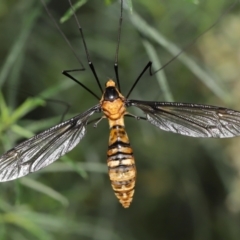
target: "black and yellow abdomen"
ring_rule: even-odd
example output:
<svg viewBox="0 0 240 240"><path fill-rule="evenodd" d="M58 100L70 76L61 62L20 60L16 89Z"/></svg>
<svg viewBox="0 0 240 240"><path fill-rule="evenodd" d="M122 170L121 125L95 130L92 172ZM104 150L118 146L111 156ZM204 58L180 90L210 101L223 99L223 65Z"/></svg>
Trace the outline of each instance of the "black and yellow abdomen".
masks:
<svg viewBox="0 0 240 240"><path fill-rule="evenodd" d="M108 159L107 160L108 167L111 184L116 196L124 208L128 208L132 201L133 197L136 178L136 172L135 161L133 155L133 151L130 146L129 139L125 130L124 123L124 116L129 113L126 112L125 99L123 95L119 92L114 81L110 79L106 84L106 88L102 97L100 101L101 108L105 116L108 120L110 128L110 133L108 150L107 155Z"/></svg>
<svg viewBox="0 0 240 240"><path fill-rule="evenodd" d="M110 132L109 143L107 155L108 156L107 163L108 163L109 175L111 182L112 187L116 195L120 202L125 208L129 207L134 195L134 190L136 178L136 174L135 161L133 155L133 151L130 145L128 137L126 132L124 126L120 125L115 125L111 127Z"/></svg>

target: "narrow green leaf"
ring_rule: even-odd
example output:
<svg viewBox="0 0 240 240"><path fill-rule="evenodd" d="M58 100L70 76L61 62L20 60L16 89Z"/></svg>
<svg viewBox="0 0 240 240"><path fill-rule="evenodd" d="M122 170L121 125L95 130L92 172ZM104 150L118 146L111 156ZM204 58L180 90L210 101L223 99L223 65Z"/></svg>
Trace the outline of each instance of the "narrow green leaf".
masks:
<svg viewBox="0 0 240 240"><path fill-rule="evenodd" d="M66 162L57 162L41 170L41 173L54 172L63 172L76 171L76 168L79 168L84 170L85 171L101 173L107 174L107 169L106 164L102 163L98 163L84 162L72 164L66 164ZM70 160L70 161L74 162L71 160Z"/></svg>
<svg viewBox="0 0 240 240"><path fill-rule="evenodd" d="M30 188L34 190L42 193L56 200L62 204L62 205L67 206L69 203L67 199L61 194L48 186L45 185L39 182L27 177L23 178L22 178L19 180L21 184Z"/></svg>
<svg viewBox="0 0 240 240"><path fill-rule="evenodd" d="M20 230L19 232L16 228L15 230L9 233L10 232L8 232L10 239L24 240L28 240L29 239L25 236L24 235Z"/></svg>
<svg viewBox="0 0 240 240"><path fill-rule="evenodd" d="M70 19L73 15L74 11L73 13L74 10L76 13L77 9L78 9L84 5L88 0L80 0L74 4L73 5L73 9L71 8L68 9L60 20L60 23L63 23Z"/></svg>
<svg viewBox="0 0 240 240"><path fill-rule="evenodd" d="M1 211L5 212L12 211L13 207L13 206L10 205L8 201L7 201L2 198L0 198L0 207ZM0 220L1 222L1 217Z"/></svg>
<svg viewBox="0 0 240 240"><path fill-rule="evenodd" d="M52 239L49 234L45 231L43 230L31 221L26 218L25 218L17 213L13 212L9 212L1 216L4 222L12 224L24 229L35 237L35 239L46 240L50 240Z"/></svg>
<svg viewBox="0 0 240 240"><path fill-rule="evenodd" d="M48 98L53 96L61 92L62 91L66 90L73 86L75 86L73 82L71 81L67 81L65 78L60 84L54 85L51 87L49 87L44 90L39 94L37 95L41 98Z"/></svg>
<svg viewBox="0 0 240 240"><path fill-rule="evenodd" d="M0 71L0 86L2 86L5 81L15 62L18 57L21 56L21 52L25 51L24 50L24 46L27 42L27 39L35 22L37 18L40 14L40 8L39 6L25 16L23 27L21 29L19 36L15 36L16 41L10 51Z"/></svg>
<svg viewBox="0 0 240 240"><path fill-rule="evenodd" d="M11 67L11 71L9 74L9 78L8 76L7 83L8 89L19 89L20 79L22 69L24 65L24 60L25 55L24 55L23 51L21 51L16 60L12 69ZM9 106L11 106L12 109L16 108L17 100L17 95L15 91L6 91L6 94L4 93L6 100Z"/></svg>
<svg viewBox="0 0 240 240"><path fill-rule="evenodd" d="M108 7L108 5L112 4L113 0L105 0L105 3Z"/></svg>
<svg viewBox="0 0 240 240"><path fill-rule="evenodd" d="M184 0L187 2L192 3L196 5L199 5L200 4L200 0Z"/></svg>
<svg viewBox="0 0 240 240"><path fill-rule="evenodd" d="M11 130L19 136L26 138L29 138L33 136L34 134L32 132L25 128L15 124L11 126Z"/></svg>
<svg viewBox="0 0 240 240"><path fill-rule="evenodd" d="M15 110L11 117L11 124L15 123L18 120L28 113L32 110L39 106L43 106L45 103L45 101L39 98L28 98L26 101Z"/></svg>
<svg viewBox="0 0 240 240"><path fill-rule="evenodd" d="M164 73L164 69L160 71L159 71L155 74L158 83L162 92L163 92L164 98L166 101L173 102L173 96L169 87L166 77ZM154 48L150 43L150 42L146 40L142 40L144 46L147 53L153 64L153 69L160 69L161 65L159 58Z"/></svg>
<svg viewBox="0 0 240 240"><path fill-rule="evenodd" d="M127 1L127 5L130 13L134 12L133 11L133 7L132 0L127 0L126 3Z"/></svg>
<svg viewBox="0 0 240 240"><path fill-rule="evenodd" d="M33 121L27 120L29 121L21 121L24 127L25 125L26 127L27 124L29 132L35 133L38 132L43 131L47 129L60 123L60 118L58 115L57 117L47 118L43 119L45 120L43 122L42 119L37 120ZM70 117L70 116L66 115L68 116L65 118L69 119ZM71 115L72 118L73 115Z"/></svg>
<svg viewBox="0 0 240 240"><path fill-rule="evenodd" d="M61 159L68 165L78 173L82 178L86 179L88 176L87 172L80 166L78 165L66 155L64 155Z"/></svg>
<svg viewBox="0 0 240 240"><path fill-rule="evenodd" d="M9 117L9 110L7 106L4 98L2 94L2 92L0 92L0 117L1 121L0 132L2 131L2 125L5 120L6 122Z"/></svg>

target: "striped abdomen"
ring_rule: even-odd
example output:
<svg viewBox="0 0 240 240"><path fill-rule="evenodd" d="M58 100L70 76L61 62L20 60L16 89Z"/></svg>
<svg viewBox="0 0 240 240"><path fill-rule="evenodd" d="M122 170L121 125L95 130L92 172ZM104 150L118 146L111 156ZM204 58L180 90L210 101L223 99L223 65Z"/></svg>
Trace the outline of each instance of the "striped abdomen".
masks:
<svg viewBox="0 0 240 240"><path fill-rule="evenodd" d="M120 202L125 208L129 207L133 199L136 176L135 160L134 160L132 148L130 146L129 140L126 132L124 126L119 125L115 125L110 129L110 133L108 150L107 154L108 158L107 161L108 163L109 175L111 182L112 187L116 195Z"/></svg>

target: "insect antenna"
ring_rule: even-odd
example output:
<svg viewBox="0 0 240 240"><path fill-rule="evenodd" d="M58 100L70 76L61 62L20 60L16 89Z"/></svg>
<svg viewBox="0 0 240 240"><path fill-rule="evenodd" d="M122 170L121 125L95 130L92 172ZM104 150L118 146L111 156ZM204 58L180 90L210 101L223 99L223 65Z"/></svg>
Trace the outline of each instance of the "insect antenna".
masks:
<svg viewBox="0 0 240 240"><path fill-rule="evenodd" d="M100 100L100 97L90 89L86 86L71 75L70 76L69 72L82 71L86 70L83 64L77 55L70 42L59 26L58 24L50 12L45 3L44 0L40 0L48 15L63 38L70 48L78 62L80 63L81 67L81 69L67 70L65 70L61 73L66 76L75 82L91 94L96 98L99 100ZM100 88L102 92L102 88L100 86ZM83 37L84 43L85 41ZM71 5L71 2L70 3ZM75 16L75 13L74 14Z"/></svg>
<svg viewBox="0 0 240 240"><path fill-rule="evenodd" d="M120 44L121 32L122 27L123 15L122 17L123 13L123 0L121 0L121 5L120 16L119 20L118 35L117 44L115 56L114 68L117 82L118 88L121 93L120 84L118 70L118 62L119 48Z"/></svg>

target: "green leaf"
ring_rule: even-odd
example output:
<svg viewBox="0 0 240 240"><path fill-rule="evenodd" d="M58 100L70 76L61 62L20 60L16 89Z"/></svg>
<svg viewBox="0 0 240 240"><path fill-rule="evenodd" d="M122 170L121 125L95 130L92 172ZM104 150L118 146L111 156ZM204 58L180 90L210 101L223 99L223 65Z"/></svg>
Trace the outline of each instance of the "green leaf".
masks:
<svg viewBox="0 0 240 240"><path fill-rule="evenodd" d="M52 239L49 234L36 224L27 218L24 217L16 212L10 212L0 216L0 217L5 223L9 223L17 226L23 229L24 229L34 236L35 236L35 239L44 240L50 240Z"/></svg>
<svg viewBox="0 0 240 240"><path fill-rule="evenodd" d="M0 92L0 115L1 123L0 130L1 128L0 133L2 129L2 125L5 120L6 122L9 117L9 110L7 106L4 98L2 94L2 92Z"/></svg>
<svg viewBox="0 0 240 240"><path fill-rule="evenodd" d="M68 164L65 162L57 162L41 170L41 173L50 172L63 172L76 171L76 168L82 169L81 171L95 172L98 173L107 174L107 167L105 163L98 163L84 162L72 164ZM69 161L73 162L72 160Z"/></svg>
<svg viewBox="0 0 240 240"><path fill-rule="evenodd" d="M63 159L63 161L78 173L82 178L86 179L88 176L87 172L81 167L81 164L80 166L78 165L66 155L65 155L60 159Z"/></svg>
<svg viewBox="0 0 240 240"><path fill-rule="evenodd" d="M133 11L133 7L132 0L127 0L126 2L129 10L131 14Z"/></svg>
<svg viewBox="0 0 240 240"><path fill-rule="evenodd" d="M40 192L56 200L62 204L62 205L67 206L68 206L69 203L66 197L65 197L61 194L48 186L47 186L44 184L27 177L23 178L22 178L19 180L21 184L35 190L36 191Z"/></svg>
<svg viewBox="0 0 240 240"><path fill-rule="evenodd" d="M29 138L33 136L34 134L34 133L25 128L15 124L11 126L11 130L18 135L25 138Z"/></svg>
<svg viewBox="0 0 240 240"><path fill-rule="evenodd" d="M32 110L39 106L43 106L45 103L45 101L39 98L28 98L26 101L15 110L11 117L11 123L14 123L28 113Z"/></svg>
<svg viewBox="0 0 240 240"><path fill-rule="evenodd" d="M200 4L200 0L184 0L187 2L192 3L196 5L199 5Z"/></svg>
<svg viewBox="0 0 240 240"><path fill-rule="evenodd" d="M159 84L161 90L162 90L164 97L165 100L171 102L173 102L173 96L169 87L166 77L164 73L164 69L163 69L159 71L155 74L155 75ZM153 69L160 69L161 65L159 58L154 48L150 43L150 42L146 40L142 40L144 46L147 53L153 64Z"/></svg>
<svg viewBox="0 0 240 240"><path fill-rule="evenodd" d="M67 10L63 16L62 18L61 16L60 23L63 23L70 19L77 10L78 9L84 5L88 0L81 0L79 1L74 4L73 5L71 9L71 7Z"/></svg>
<svg viewBox="0 0 240 240"><path fill-rule="evenodd" d="M19 36L15 36L16 41L12 47L1 69L0 74L0 85L1 87L7 78L9 73L13 67L16 60L22 54L20 53L24 51L24 47L27 42L27 39L36 20L40 14L40 7L37 7L32 11L28 14L26 14L24 21L23 26L21 29Z"/></svg>

